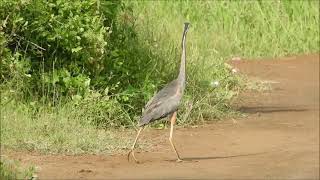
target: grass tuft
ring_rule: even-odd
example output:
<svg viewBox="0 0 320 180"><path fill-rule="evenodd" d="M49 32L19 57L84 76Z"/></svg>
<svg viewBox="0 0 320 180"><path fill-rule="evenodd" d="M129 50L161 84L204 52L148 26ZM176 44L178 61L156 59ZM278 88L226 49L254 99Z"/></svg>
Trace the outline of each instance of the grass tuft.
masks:
<svg viewBox="0 0 320 180"><path fill-rule="evenodd" d="M4 180L19 179L31 179L36 178L36 173L35 175L36 170L34 166L23 167L18 161L12 160L9 159L3 156L1 156L0 169L0 179Z"/></svg>
<svg viewBox="0 0 320 180"><path fill-rule="evenodd" d="M89 153L93 154L106 153L104 154L119 152L127 147L129 142L129 134L121 135L122 129L114 130L109 130L98 128L90 123L90 121L84 121L84 119L78 116L82 114L77 110L73 111L72 107L67 104L63 107L56 107L60 110L56 110L47 108L33 110L27 105L16 104L12 102L3 107L1 113L2 117L1 124L1 145L3 148L19 150L34 151L45 153L53 153L76 154Z"/></svg>

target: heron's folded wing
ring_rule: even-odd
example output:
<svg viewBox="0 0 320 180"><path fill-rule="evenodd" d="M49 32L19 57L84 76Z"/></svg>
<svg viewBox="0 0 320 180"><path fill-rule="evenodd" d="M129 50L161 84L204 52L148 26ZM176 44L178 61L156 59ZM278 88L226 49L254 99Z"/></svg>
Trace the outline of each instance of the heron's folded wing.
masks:
<svg viewBox="0 0 320 180"><path fill-rule="evenodd" d="M149 102L151 103L148 105L143 113L143 114L147 114L151 112L153 110L160 106L163 102L164 101L159 101L155 102L151 101L153 102Z"/></svg>
<svg viewBox="0 0 320 180"><path fill-rule="evenodd" d="M157 93L155 93L153 97L149 100L145 106L145 109L149 109L147 108L153 104L157 104L161 101L165 99L169 98L175 94L175 88L177 84L176 80L175 80L169 83L162 89Z"/></svg>

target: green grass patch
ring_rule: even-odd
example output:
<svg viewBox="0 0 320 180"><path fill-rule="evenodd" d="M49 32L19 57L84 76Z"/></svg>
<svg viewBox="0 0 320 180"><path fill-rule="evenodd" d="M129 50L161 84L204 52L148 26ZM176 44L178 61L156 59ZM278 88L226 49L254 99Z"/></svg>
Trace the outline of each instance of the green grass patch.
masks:
<svg viewBox="0 0 320 180"><path fill-rule="evenodd" d="M11 160L3 156L1 156L0 169L0 179L4 180L21 179L31 179L36 178L36 174L35 173L36 171L34 166L30 166L26 167L22 166L18 161Z"/></svg>
<svg viewBox="0 0 320 180"><path fill-rule="evenodd" d="M3 107L1 111L2 118L1 123L1 146L4 148L28 151L36 151L46 153L82 154L83 153L97 154L102 153L106 154L110 153L119 152L125 149L128 145L130 138L130 132L124 133L122 129L112 130L113 129L108 130L97 127L88 123L91 121L83 121L83 118L78 118L83 114L77 109L73 110L72 107L67 104L63 107L59 107L58 110L50 109L46 108L42 109L34 109L29 106L18 104L12 102Z"/></svg>

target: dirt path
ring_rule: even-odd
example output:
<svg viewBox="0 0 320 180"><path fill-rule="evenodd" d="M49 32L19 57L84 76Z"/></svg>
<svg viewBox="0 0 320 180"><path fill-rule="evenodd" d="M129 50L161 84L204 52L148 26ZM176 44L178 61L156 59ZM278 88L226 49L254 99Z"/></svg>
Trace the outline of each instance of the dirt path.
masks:
<svg viewBox="0 0 320 180"><path fill-rule="evenodd" d="M175 137L177 147L185 160L182 164L172 161L175 157L167 140L168 132L163 130L147 130L143 137L144 139L149 134L158 138L163 137L164 141L151 152L136 153L136 156L142 161L141 165L126 161L126 155L104 156L42 156L18 154L13 155L25 162L33 162L41 168L38 174L41 179L78 179L82 178L87 179L188 179L263 179L267 178L288 179L319 179L319 55L310 55L277 60L241 61L236 64L240 71L249 75L249 77L267 80L272 83L272 91L260 93L248 92L242 95L240 109L250 115L235 122L230 120L212 124L200 128L186 129L181 128L176 130Z"/></svg>

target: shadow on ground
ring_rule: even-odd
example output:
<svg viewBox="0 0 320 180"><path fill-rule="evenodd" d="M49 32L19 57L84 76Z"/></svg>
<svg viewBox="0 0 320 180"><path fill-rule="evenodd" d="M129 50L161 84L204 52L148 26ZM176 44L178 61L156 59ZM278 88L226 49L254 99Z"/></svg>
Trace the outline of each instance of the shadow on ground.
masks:
<svg viewBox="0 0 320 180"><path fill-rule="evenodd" d="M260 153L256 153L242 154L235 155L223 156L211 156L195 157L186 157L181 159L184 161L193 161L191 162L197 161L195 162L202 160L206 160L221 159L234 158L239 157L252 156L264 154L268 153L266 152L258 152ZM175 160L174 160L168 160L166 161L175 162Z"/></svg>
<svg viewBox="0 0 320 180"><path fill-rule="evenodd" d="M283 112L300 112L307 111L311 110L309 108L296 106L294 107L287 107L271 106L267 106L251 107L247 107L245 106L238 109L238 111L245 113L253 114L258 113L266 113Z"/></svg>

